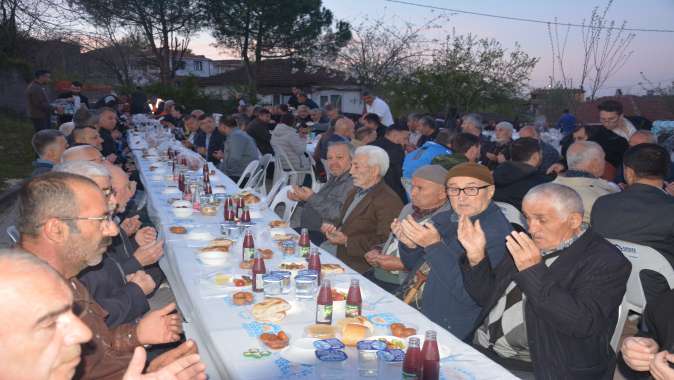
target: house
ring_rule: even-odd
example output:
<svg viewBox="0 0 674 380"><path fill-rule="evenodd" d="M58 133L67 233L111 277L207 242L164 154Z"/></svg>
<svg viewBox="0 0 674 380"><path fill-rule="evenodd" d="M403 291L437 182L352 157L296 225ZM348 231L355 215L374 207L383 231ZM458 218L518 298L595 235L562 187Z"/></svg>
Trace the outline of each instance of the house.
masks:
<svg viewBox="0 0 674 380"><path fill-rule="evenodd" d="M276 105L286 103L291 95L291 87L298 87L303 89L312 100L322 107L329 103L338 107L344 113L361 114L364 106L361 95L362 87L352 78L348 78L344 73L327 68L310 66L302 61L290 59L269 59L261 62L258 74L258 85L257 92L262 104ZM246 68L241 65L237 68L211 77L199 79L199 83L206 93L226 99L235 95L243 90L247 84L247 77ZM252 70L256 70L255 65Z"/></svg>
<svg viewBox="0 0 674 380"><path fill-rule="evenodd" d="M235 69L240 66L240 60L213 60L202 55L185 54L177 64L176 76L179 77L193 76L200 77L208 77L217 75L229 70Z"/></svg>
<svg viewBox="0 0 674 380"><path fill-rule="evenodd" d="M674 120L674 106L671 102L671 97L650 95L642 96L626 95L616 96L603 97L580 104L575 111L575 115L579 122L586 124L595 124L600 123L599 116L598 105L607 100L615 100L619 102L623 105L623 114L630 119L643 127L649 128L651 122L658 120Z"/></svg>

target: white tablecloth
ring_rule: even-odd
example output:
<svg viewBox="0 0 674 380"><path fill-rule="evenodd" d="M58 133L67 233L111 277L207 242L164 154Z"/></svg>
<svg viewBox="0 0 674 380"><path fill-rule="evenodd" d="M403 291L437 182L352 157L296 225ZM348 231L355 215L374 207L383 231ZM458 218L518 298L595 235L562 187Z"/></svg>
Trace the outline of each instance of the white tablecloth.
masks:
<svg viewBox="0 0 674 380"><path fill-rule="evenodd" d="M195 247L206 243L186 239L186 235L176 235L169 232L169 226L182 225L190 229L206 230L217 236L222 218L222 206L215 217L195 214L188 220L175 219L168 202L172 196L161 193L169 183L166 179L169 172L150 171L149 166L154 162L143 158L141 152L136 150L134 156L148 196L148 211L161 236L165 241L165 254L160 263L176 296L179 308L188 324L187 335L199 343L202 354L209 357L208 361L211 366L208 371L212 379L309 379L318 378L314 366L292 363L282 358L278 351L263 359L248 359L242 353L250 348L264 348L256 337L264 330L284 330L292 341L303 337L304 328L314 322L315 301L301 302L295 300L293 295L284 297L293 306L286 318L278 324L264 324L256 322L251 316L251 306L234 306L226 294L213 289L202 280L204 276L217 270L226 272L245 273L238 266L241 257L240 245L233 250L230 269L221 269L204 266L197 261ZM452 355L441 362L442 379L515 379L510 373L429 320L417 311L349 269L335 257L325 253L320 256L323 263L339 263L347 269L347 274L332 277L333 285L348 287L350 278L359 278L364 299L363 314L375 322L376 334L388 335L387 323L398 321L415 326L421 334L428 329L438 330L438 342L449 347ZM283 260L282 253L273 246L266 231L268 222L277 218L271 210L262 210L263 217L254 228L257 232L256 248L274 248L274 258L266 261L267 270L274 269ZM211 177L213 182L225 185L228 193L235 193L237 189L235 184L218 170L216 175ZM351 349L347 349L349 369L355 372L347 378L357 378L357 354ZM400 378L399 368L396 373L386 375L381 373L379 377ZM256 303L262 299L263 295L256 295Z"/></svg>

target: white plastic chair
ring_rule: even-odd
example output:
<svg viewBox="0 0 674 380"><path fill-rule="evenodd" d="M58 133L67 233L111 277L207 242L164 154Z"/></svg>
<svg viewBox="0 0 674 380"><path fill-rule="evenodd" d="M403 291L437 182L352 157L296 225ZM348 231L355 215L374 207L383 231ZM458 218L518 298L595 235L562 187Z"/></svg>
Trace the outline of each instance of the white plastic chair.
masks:
<svg viewBox="0 0 674 380"><path fill-rule="evenodd" d="M661 253L650 247L615 239L608 239L611 243L615 245L632 264L631 272L627 284L626 292L620 307L618 320L614 334L611 340L611 345L616 353L618 350L618 345L629 311L633 311L642 314L646 306L646 300L639 273L643 270L652 270L664 276L668 283L670 288L674 288L674 270L669 262L664 257Z"/></svg>
<svg viewBox="0 0 674 380"><path fill-rule="evenodd" d="M288 191L293 189L291 185L286 185L280 189L274 198L269 208L276 213L276 207L282 204L284 205L284 210L283 215L279 215L284 221L289 222L296 208L298 202L289 199L287 195Z"/></svg>
<svg viewBox="0 0 674 380"><path fill-rule="evenodd" d="M7 227L6 232L14 244L18 244L18 243L20 239L20 233L16 227L17 226L12 225Z"/></svg>
<svg viewBox="0 0 674 380"><path fill-rule="evenodd" d="M259 166L259 161L257 160L252 160L246 167L240 177L237 183L237 187L241 188L241 186L245 179L248 178L250 183L250 181L256 172Z"/></svg>
<svg viewBox="0 0 674 380"><path fill-rule="evenodd" d="M523 215L517 208L512 205L508 203L502 202L494 202L499 208L509 222L513 223L518 225L526 230L528 228L527 224L526 219Z"/></svg>
<svg viewBox="0 0 674 380"><path fill-rule="evenodd" d="M270 163L274 161L274 156L270 154L266 154L261 157L259 161L259 165L261 169L262 174L258 176L258 181L250 186L252 188L256 188L259 193L263 195L267 195L267 190L266 185L268 168Z"/></svg>
<svg viewBox="0 0 674 380"><path fill-rule="evenodd" d="M273 201L277 194L281 188L282 187L289 185L290 180L288 175L286 174L282 174L278 181L273 184L270 190L267 194L267 206L269 207Z"/></svg>
<svg viewBox="0 0 674 380"><path fill-rule="evenodd" d="M311 164L311 170L310 177L311 175L312 184L311 188L314 193L316 193L320 190L323 185L323 183L322 183L317 179L315 174L317 170L316 169L317 164L313 157L310 154L309 157ZM326 167L326 169L326 174L328 171Z"/></svg>
<svg viewBox="0 0 674 380"><path fill-rule="evenodd" d="M312 168L305 170L299 170L294 168L286 154L280 149L276 149L274 159L275 162L274 183L276 183L278 178L280 177L281 173L286 173L289 177L291 179L291 183L300 186L303 182L306 175L310 175L314 184L315 180L315 176ZM286 167L290 168L289 170L285 170Z"/></svg>

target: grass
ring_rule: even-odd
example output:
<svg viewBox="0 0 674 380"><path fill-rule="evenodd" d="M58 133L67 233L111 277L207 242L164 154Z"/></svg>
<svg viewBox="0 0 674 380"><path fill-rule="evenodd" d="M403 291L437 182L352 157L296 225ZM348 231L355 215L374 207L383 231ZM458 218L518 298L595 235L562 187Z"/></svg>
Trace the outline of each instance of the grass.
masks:
<svg viewBox="0 0 674 380"><path fill-rule="evenodd" d="M32 124L28 119L2 112L0 115L0 150L2 159L0 159L0 193L12 184L11 180L22 179L28 177L32 171L32 162L35 158L31 145L31 139L33 132Z"/></svg>

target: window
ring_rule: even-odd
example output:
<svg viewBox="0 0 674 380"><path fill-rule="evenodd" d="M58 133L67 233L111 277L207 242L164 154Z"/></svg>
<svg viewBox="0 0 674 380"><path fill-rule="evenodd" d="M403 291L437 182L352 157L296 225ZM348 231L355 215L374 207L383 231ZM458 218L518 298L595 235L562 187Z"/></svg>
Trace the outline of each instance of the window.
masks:
<svg viewBox="0 0 674 380"><path fill-rule="evenodd" d="M341 111L342 107L342 95L331 95L330 98L330 103L336 107L336 109Z"/></svg>
<svg viewBox="0 0 674 380"><path fill-rule="evenodd" d="M203 62L199 61L194 61L193 64L194 71L203 71Z"/></svg>
<svg viewBox="0 0 674 380"><path fill-rule="evenodd" d="M320 104L319 102L320 107L324 107L329 101L329 97L325 95L321 95L320 98Z"/></svg>

